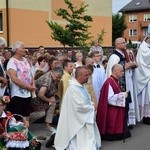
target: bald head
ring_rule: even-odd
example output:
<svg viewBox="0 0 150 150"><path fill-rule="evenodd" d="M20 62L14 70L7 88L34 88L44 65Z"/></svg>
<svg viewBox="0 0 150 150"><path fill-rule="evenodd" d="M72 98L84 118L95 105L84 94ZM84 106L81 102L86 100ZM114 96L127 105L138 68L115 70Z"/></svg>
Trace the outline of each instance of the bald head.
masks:
<svg viewBox="0 0 150 150"><path fill-rule="evenodd" d="M122 68L122 65L118 64L114 64L112 68L112 73L116 71L117 70L119 69L117 68Z"/></svg>
<svg viewBox="0 0 150 150"><path fill-rule="evenodd" d="M86 67L82 66L80 66L76 68L75 73L75 78L77 78L81 76L84 71L85 71Z"/></svg>
<svg viewBox="0 0 150 150"><path fill-rule="evenodd" d="M87 68L83 66L80 66L76 68L75 75L76 80L81 84L83 84L87 82L88 80L89 74Z"/></svg>
<svg viewBox="0 0 150 150"><path fill-rule="evenodd" d="M112 68L112 75L116 78L118 79L123 76L124 73L123 66L119 64L115 64Z"/></svg>

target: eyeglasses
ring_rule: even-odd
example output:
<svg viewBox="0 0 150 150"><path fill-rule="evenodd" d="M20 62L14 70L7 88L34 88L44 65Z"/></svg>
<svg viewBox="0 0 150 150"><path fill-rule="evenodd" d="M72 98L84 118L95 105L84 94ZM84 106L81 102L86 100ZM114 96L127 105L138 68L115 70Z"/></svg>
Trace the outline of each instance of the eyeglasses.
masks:
<svg viewBox="0 0 150 150"><path fill-rule="evenodd" d="M5 106L2 104L0 104L0 106Z"/></svg>

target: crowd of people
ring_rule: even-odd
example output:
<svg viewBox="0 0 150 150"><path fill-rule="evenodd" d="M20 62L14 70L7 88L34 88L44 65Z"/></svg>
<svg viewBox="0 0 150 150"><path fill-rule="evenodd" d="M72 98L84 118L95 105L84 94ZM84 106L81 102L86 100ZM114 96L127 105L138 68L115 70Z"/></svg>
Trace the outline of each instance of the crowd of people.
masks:
<svg viewBox="0 0 150 150"><path fill-rule="evenodd" d="M136 123L142 121L146 124L150 124L150 96L149 92L150 88L149 62L150 50L150 35L145 37L135 55L132 50L127 48L127 44L124 38L120 37L115 40L115 48L111 55L106 57L102 48L97 41L94 44L90 49L87 55L85 57L80 49L75 54L69 49L66 53L59 51L52 53L44 49L44 46L39 46L38 50L31 54L25 47L25 43L17 41L13 43L11 51L6 49L6 40L0 36L0 119L0 125L3 129L0 133L0 146L8 146L4 139L10 139L5 132L4 118L6 123L6 121L9 116L7 112L20 115L24 118L24 122L20 124L26 128L28 128L30 123L29 120L31 112L41 111L45 111L45 130L52 133L53 136L50 137L48 147L54 145L56 150L97 150L101 148L101 140L113 141L116 140L122 140L131 137L130 129L134 127ZM57 113L58 119L56 130L53 126L53 118ZM39 148L39 142L34 138L30 138L35 142L31 145ZM10 98L10 102L6 104L4 100L5 95ZM28 144L24 149L29 149L30 145ZM9 147L16 149L15 145L14 147Z"/></svg>

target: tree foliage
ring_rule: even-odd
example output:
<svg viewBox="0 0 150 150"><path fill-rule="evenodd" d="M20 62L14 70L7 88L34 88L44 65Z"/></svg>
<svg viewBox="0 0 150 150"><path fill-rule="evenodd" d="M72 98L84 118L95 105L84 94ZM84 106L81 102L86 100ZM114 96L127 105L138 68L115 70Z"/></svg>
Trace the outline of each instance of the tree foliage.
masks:
<svg viewBox="0 0 150 150"><path fill-rule="evenodd" d="M137 43L132 43L132 42L129 38L129 41L127 45L127 49L128 48L136 49L138 45Z"/></svg>
<svg viewBox="0 0 150 150"><path fill-rule="evenodd" d="M59 41L64 47L67 45L72 47L75 46L84 46L86 45L86 41L91 38L89 33L88 30L90 26L87 24L92 21L92 17L88 15L85 15L86 9L89 6L82 3L80 7L81 8L74 7L70 0L64 0L67 6L67 9L65 9L61 8L55 11L56 15L61 17L67 22L65 26L62 26L57 23L58 22L49 21L51 22L46 21L52 31L52 35L51 36L55 41Z"/></svg>
<svg viewBox="0 0 150 150"><path fill-rule="evenodd" d="M127 28L125 21L125 16L118 13L118 14L112 16L112 43L114 43L115 39L119 37L122 37L125 29Z"/></svg>

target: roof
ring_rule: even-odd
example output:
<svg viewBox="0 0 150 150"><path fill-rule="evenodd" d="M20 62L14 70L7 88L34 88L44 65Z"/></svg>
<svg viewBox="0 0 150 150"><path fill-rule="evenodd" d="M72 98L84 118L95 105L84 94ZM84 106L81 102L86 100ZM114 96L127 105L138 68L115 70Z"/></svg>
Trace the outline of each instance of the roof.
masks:
<svg viewBox="0 0 150 150"><path fill-rule="evenodd" d="M121 9L120 8L119 12L130 12L133 11L131 12L136 11L150 10L150 0L133 0L130 2L125 6Z"/></svg>

